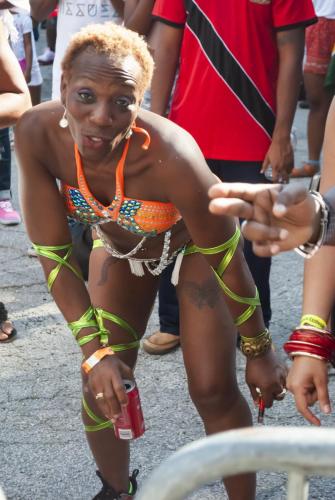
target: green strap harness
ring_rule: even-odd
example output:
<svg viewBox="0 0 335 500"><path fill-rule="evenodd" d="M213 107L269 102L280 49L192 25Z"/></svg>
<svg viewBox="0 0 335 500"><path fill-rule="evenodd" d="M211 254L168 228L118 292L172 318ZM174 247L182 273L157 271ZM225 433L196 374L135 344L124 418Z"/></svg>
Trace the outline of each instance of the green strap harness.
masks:
<svg viewBox="0 0 335 500"><path fill-rule="evenodd" d="M95 309L91 305L87 310L79 319L79 320L68 323L68 326L72 332L79 346L82 346L88 343L94 339L100 336L100 341L102 345L108 345L108 331L104 328L100 330L97 322ZM98 331L77 339L79 333L83 328L87 328L90 327L95 327Z"/></svg>
<svg viewBox="0 0 335 500"><path fill-rule="evenodd" d="M85 425L84 427L86 432L94 432L109 428L113 428L113 423L109 420L106 421L95 415L92 411L87 404L87 403L83 397L82 403L85 411L91 420L95 422L95 425Z"/></svg>
<svg viewBox="0 0 335 500"><path fill-rule="evenodd" d="M91 305L86 312L76 321L67 323L76 339L81 329L89 327L95 327L97 332L82 337L76 341L80 346L84 345L99 336L102 345L107 345L110 332L104 325L104 320L109 320L127 332L132 336L133 341L122 344L111 345L110 347L117 352L139 347L140 342L138 334L129 323L118 316L106 311L101 308L93 308ZM234 322L236 326L240 326L249 319L260 304L258 289L254 298L242 297L229 289L222 279L222 276L230 263L235 253L240 237L240 231L237 227L235 232L229 240L218 246L210 248L203 248L193 244L185 248L184 252L184 256L196 253L200 253L204 255L214 255L219 253L226 252L221 261L217 269L212 268L213 271L223 292L233 300L242 304L247 304L248 308L240 315L236 318ZM72 244L59 246L49 246L33 245L37 253L42 256L55 260L58 264L56 268L52 270L48 278L48 288L49 292L60 270L63 265L72 270L77 277L83 279L79 273L68 261L72 252ZM85 425L86 432L91 432L98 431L109 428L113 428L112 422L108 420L106 421L95 415L88 406L86 401L83 398L83 407L88 416L96 424L92 425ZM99 248L103 247L103 242L99 239L93 241L93 249ZM54 252L58 250L68 250L63 258L59 256Z"/></svg>
<svg viewBox="0 0 335 500"><path fill-rule="evenodd" d="M95 308L95 314L99 329L98 336L102 332L106 332L108 340L108 333L111 333L104 327L104 319L111 321L130 334L134 340L128 343L122 344L114 344L109 346L116 352L123 351L134 348L138 348L140 343L139 336L130 324L118 316L108 312L100 308ZM85 400L83 398L83 407L90 419L94 421L96 425L85 425L84 427L86 432L93 432L102 430L108 428L113 428L113 424L109 420L105 421L93 413L93 412L88 406Z"/></svg>
<svg viewBox="0 0 335 500"><path fill-rule="evenodd" d="M235 325L239 326L246 322L251 317L255 311L256 307L260 305L260 301L257 287L255 297L244 297L240 296L231 290L229 288L223 281L222 276L230 263L235 253L241 234L239 229L237 226L235 232L231 238L224 243L218 246L210 248L203 248L193 244L187 247L184 251L184 255L188 255L196 253L200 253L204 255L214 255L219 253L226 252L216 270L212 267L214 274L217 279L220 286L225 294L233 300L242 304L247 304L248 308L234 320Z"/></svg>
<svg viewBox="0 0 335 500"><path fill-rule="evenodd" d="M97 239L93 240L93 245L92 250L98 248L104 247L103 241L100 239Z"/></svg>
<svg viewBox="0 0 335 500"><path fill-rule="evenodd" d="M110 333L104 326L104 319L108 320L112 322L127 332L132 336L134 340L130 342L122 344L114 344L110 345L113 351L118 352L139 347L140 343L139 335L129 323L120 317L116 315L106 311L100 308L96 308L95 311L96 316L98 325L100 330L105 332Z"/></svg>
<svg viewBox="0 0 335 500"><path fill-rule="evenodd" d="M130 334L133 339L131 342L111 345L111 348L116 352L139 347L139 335L129 323L116 315L106 311L101 308L93 308L91 305L78 320L67 323L80 347L99 337L102 345L107 345L110 332L104 325L104 320L109 320ZM40 256L48 258L57 262L57 266L51 271L47 279L48 289L50 291L62 267L65 266L69 269L81 280L83 280L82 276L68 261L71 255L73 248L72 243L64 245L52 246L33 245L36 252ZM87 432L97 431L108 428L113 428L112 422L103 420L92 412L88 406L85 400L83 400L83 407L87 414L96 424L84 427ZM96 332L90 334L77 339L77 337L81 330L90 327L96 328ZM94 245L94 249L103 246L101 240L95 240ZM64 257L59 256L54 252L66 250Z"/></svg>
<svg viewBox="0 0 335 500"><path fill-rule="evenodd" d="M68 261L72 253L73 248L73 244L71 242L70 244L55 246L45 246L34 244L32 244L37 254L55 261L59 263L50 273L47 279L47 282L49 293L59 273L62 266L64 266L71 270L80 280L83 280L82 274L69 263ZM55 251L60 251L63 250L67 250L66 254L62 257L56 254Z"/></svg>

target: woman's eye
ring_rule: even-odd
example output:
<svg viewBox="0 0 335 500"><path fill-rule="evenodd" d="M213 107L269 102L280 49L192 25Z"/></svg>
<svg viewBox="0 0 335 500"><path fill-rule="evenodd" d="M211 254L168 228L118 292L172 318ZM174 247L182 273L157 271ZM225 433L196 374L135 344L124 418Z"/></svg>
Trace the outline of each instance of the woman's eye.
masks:
<svg viewBox="0 0 335 500"><path fill-rule="evenodd" d="M79 98L84 102L89 103L93 101L93 95L90 93L85 91L82 91L78 92L78 94Z"/></svg>
<svg viewBox="0 0 335 500"><path fill-rule="evenodd" d="M132 100L126 97L120 97L115 100L115 103L119 106L126 109L127 108L132 104Z"/></svg>

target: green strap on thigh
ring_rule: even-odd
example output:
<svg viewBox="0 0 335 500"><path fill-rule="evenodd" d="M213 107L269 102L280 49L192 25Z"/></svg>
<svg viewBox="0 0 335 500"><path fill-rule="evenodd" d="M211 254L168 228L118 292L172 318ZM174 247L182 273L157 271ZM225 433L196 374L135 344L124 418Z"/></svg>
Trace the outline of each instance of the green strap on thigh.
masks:
<svg viewBox="0 0 335 500"><path fill-rule="evenodd" d="M71 242L70 244L55 246L48 246L33 244L34 249L38 255L48 258L57 262L58 264L50 273L47 279L48 289L50 291L63 265L64 266L71 270L80 280L83 280L81 273L71 265L68 261L72 253L73 248L73 244ZM56 254L55 251L66 250L66 254L62 257Z"/></svg>
<svg viewBox="0 0 335 500"><path fill-rule="evenodd" d="M106 421L95 415L92 410L88 407L87 403L83 397L82 403L84 409L89 418L95 422L97 424L93 425L84 425L85 431L88 432L95 432L109 428L114 428L113 423L109 420Z"/></svg>
<svg viewBox="0 0 335 500"><path fill-rule="evenodd" d="M210 248L203 248L193 244L187 247L184 252L184 255L188 255L196 253L200 253L204 255L214 255L222 252L226 252L221 261L217 269L212 268L215 276L217 279L220 286L226 295L228 296L233 300L242 304L247 304L249 307L240 315L234 320L235 325L239 326L246 322L253 314L256 309L256 307L260 305L260 301L257 287L256 290L255 297L243 297L230 290L228 286L223 282L222 276L230 263L236 251L241 234L239 229L237 226L235 231L231 238L224 243L218 246Z"/></svg>
<svg viewBox="0 0 335 500"><path fill-rule="evenodd" d="M99 330L99 326L96 317L94 308L91 305L84 314L78 320L68 323L68 325L78 343L79 346L83 346L95 338L99 337L102 345L108 345L108 332L105 328L103 331ZM95 327L98 331L85 336L77 340L77 336L82 328Z"/></svg>
<svg viewBox="0 0 335 500"><path fill-rule="evenodd" d="M118 352L134 348L138 348L140 344L139 337L137 333L129 323L118 316L104 310L100 308L96 308L95 311L96 317L100 332L105 332L110 333L104 325L104 320L108 320L112 322L120 327L130 334L134 339L132 342L122 344L110 345L111 348L116 352Z"/></svg>

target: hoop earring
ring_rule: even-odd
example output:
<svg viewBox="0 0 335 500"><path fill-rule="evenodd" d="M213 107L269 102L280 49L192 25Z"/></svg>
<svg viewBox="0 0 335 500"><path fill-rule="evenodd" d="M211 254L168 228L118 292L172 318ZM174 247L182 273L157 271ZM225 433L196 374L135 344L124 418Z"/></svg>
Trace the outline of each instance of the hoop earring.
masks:
<svg viewBox="0 0 335 500"><path fill-rule="evenodd" d="M125 139L128 139L132 136L133 132L131 128L130 128L125 135Z"/></svg>
<svg viewBox="0 0 335 500"><path fill-rule="evenodd" d="M141 145L142 149L147 150L148 150L151 140L150 135L146 130L140 127L138 127L134 124L131 129L135 132L143 134L145 137L144 143Z"/></svg>
<svg viewBox="0 0 335 500"><path fill-rule="evenodd" d="M59 126L64 129L68 127L68 121L66 115L66 109L64 109L64 112L62 117L59 122Z"/></svg>

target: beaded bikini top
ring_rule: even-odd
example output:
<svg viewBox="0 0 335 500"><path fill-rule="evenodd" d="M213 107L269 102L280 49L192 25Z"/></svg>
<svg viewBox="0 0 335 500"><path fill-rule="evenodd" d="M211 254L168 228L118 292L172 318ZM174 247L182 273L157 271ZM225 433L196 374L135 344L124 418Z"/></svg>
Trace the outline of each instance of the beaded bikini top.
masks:
<svg viewBox="0 0 335 500"><path fill-rule="evenodd" d="M61 191L64 198L68 215L73 218L85 224L93 225L102 224L114 221L124 229L143 237L153 237L168 230L177 222L181 219L180 213L172 203L132 199L124 196L124 167L127 154L129 147L130 137L126 141L122 155L116 169L116 187L114 199L108 206L105 206L96 199L89 189L84 173L80 154L76 145L74 147L77 174L78 188L73 187L61 182Z"/></svg>

